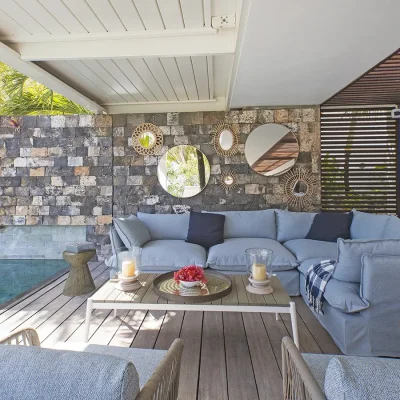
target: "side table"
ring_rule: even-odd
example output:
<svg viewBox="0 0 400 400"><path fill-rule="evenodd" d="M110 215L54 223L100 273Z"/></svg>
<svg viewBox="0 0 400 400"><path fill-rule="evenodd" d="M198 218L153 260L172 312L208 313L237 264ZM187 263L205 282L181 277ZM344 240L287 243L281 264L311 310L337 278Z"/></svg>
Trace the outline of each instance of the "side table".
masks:
<svg viewBox="0 0 400 400"><path fill-rule="evenodd" d="M71 265L70 271L63 290L63 295L71 297L87 294L95 290L95 286L87 262L96 255L96 250L92 249L76 253L65 251L63 253L63 259Z"/></svg>

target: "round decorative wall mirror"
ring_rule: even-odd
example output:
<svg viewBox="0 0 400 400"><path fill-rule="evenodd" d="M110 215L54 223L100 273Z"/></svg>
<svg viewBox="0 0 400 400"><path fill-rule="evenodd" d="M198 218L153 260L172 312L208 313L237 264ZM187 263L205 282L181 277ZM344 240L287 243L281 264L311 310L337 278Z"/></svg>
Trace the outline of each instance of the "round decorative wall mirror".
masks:
<svg viewBox="0 0 400 400"><path fill-rule="evenodd" d="M219 123L215 128L213 141L215 150L218 155L224 155L229 156L234 154L238 152L239 136L239 132L236 126L232 124L224 123Z"/></svg>
<svg viewBox="0 0 400 400"><path fill-rule="evenodd" d="M288 204L299 209L306 206L310 206L314 198L315 192L315 186L317 181L313 174L309 172L299 168L298 168L291 171L285 176L284 181L284 191L286 199Z"/></svg>
<svg viewBox="0 0 400 400"><path fill-rule="evenodd" d="M159 181L164 190L175 197L184 198L193 197L202 191L208 183L210 176L210 165L208 159L201 151L194 147L189 145L180 145L171 148L164 154L159 163L157 171Z"/></svg>
<svg viewBox="0 0 400 400"><path fill-rule="evenodd" d="M231 172L227 172L227 173L221 175L220 180L220 184L224 189L229 190L236 186L236 183L237 179L235 174Z"/></svg>
<svg viewBox="0 0 400 400"><path fill-rule="evenodd" d="M294 196L301 197L305 196L307 194L308 190L308 184L306 181L302 180L298 180L294 182L293 192Z"/></svg>
<svg viewBox="0 0 400 400"><path fill-rule="evenodd" d="M145 123L136 127L133 133L132 138L132 143L134 148L139 154L146 155L151 155L160 149L163 144L163 135L160 129L156 125L149 123Z"/></svg>
<svg viewBox="0 0 400 400"><path fill-rule="evenodd" d="M289 171L296 163L299 153L299 145L297 139L290 129L283 125L272 123L259 126L251 132L247 139L245 146L245 156L248 163L254 171L265 176L276 176L281 175Z"/></svg>

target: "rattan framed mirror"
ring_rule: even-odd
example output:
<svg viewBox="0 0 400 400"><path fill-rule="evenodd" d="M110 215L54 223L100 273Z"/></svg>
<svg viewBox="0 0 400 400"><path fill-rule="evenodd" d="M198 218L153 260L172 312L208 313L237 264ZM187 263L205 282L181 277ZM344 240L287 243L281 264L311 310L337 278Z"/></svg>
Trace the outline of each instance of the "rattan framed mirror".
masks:
<svg viewBox="0 0 400 400"><path fill-rule="evenodd" d="M214 129L213 143L215 151L218 155L227 156L235 155L238 151L239 141L239 131L236 125L223 122L220 122Z"/></svg>
<svg viewBox="0 0 400 400"><path fill-rule="evenodd" d="M163 144L163 135L161 130L155 125L151 123L144 123L136 127L132 135L132 144L134 148L139 154L144 155L154 155L160 149Z"/></svg>

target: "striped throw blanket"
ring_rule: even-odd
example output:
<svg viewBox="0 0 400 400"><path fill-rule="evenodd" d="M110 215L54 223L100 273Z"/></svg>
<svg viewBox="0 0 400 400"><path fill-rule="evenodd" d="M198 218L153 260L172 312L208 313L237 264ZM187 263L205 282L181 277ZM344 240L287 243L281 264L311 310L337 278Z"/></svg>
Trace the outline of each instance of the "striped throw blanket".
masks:
<svg viewBox="0 0 400 400"><path fill-rule="evenodd" d="M308 298L309 304L314 310L316 312L323 315L323 310L324 294L326 286L333 273L335 266L336 261L332 260L324 260L319 263L311 266L308 271L306 279L306 293Z"/></svg>

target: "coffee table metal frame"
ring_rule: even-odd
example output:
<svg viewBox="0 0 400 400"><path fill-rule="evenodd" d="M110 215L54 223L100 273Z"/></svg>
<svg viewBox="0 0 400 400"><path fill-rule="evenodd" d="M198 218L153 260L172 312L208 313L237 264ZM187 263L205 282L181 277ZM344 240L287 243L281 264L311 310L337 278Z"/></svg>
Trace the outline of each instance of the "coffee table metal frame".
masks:
<svg viewBox="0 0 400 400"><path fill-rule="evenodd" d="M246 304L234 304L186 303L156 302L149 303L145 298L141 298L140 301L118 301L118 298L107 301L107 297L102 299L100 291L108 286L112 290L110 286L116 283L109 281L104 285L87 300L86 318L85 325L85 343L89 338L89 333L91 316L93 309L105 309L114 310L114 316L117 316L117 310L132 310L185 311L196 311L203 312L207 311L218 312L234 312L271 313L276 314L276 319L279 320L279 314L290 314L294 342L299 348L299 342L297 321L296 306L287 294L285 290L282 286L278 278L274 276L271 281L272 287L274 287L275 294L279 294L285 300L277 304L262 304L260 295L250 295L254 299L259 300L261 304L256 304L256 302L250 302ZM241 279L244 281L248 277L245 275L228 275L235 280ZM151 286L146 291L152 291L151 282L158 275L147 275L153 278L147 283Z"/></svg>

